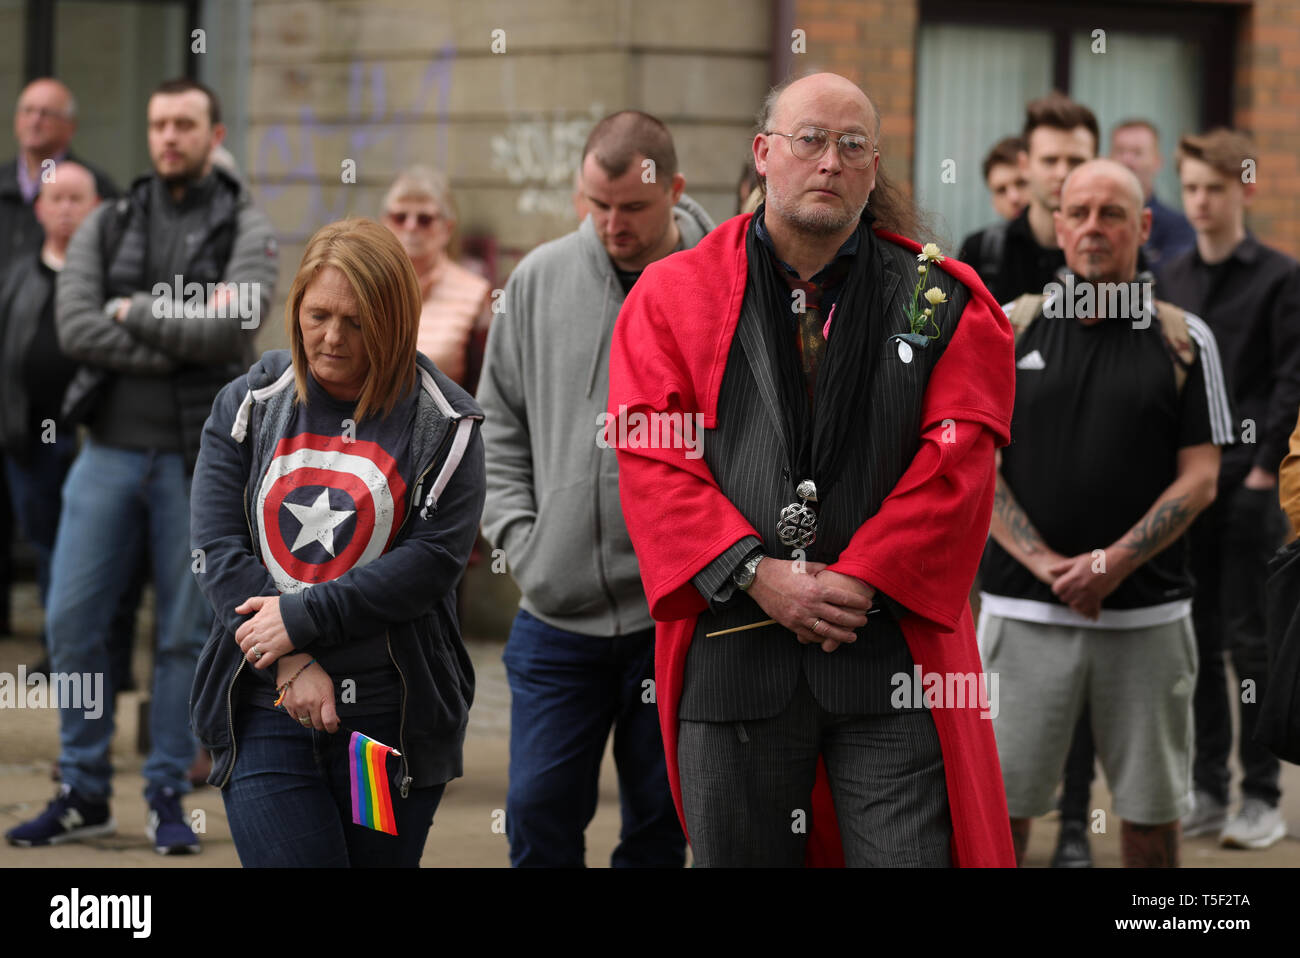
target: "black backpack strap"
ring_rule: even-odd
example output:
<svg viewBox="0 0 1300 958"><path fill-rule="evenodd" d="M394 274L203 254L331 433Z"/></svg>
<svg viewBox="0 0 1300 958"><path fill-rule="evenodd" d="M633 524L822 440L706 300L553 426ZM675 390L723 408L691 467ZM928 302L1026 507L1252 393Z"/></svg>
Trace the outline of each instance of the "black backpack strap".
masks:
<svg viewBox="0 0 1300 958"><path fill-rule="evenodd" d="M1014 340L1017 342L1028 327L1037 317L1046 298L1044 294L1025 293L1012 302L1010 310L1005 313L1013 329Z"/></svg>

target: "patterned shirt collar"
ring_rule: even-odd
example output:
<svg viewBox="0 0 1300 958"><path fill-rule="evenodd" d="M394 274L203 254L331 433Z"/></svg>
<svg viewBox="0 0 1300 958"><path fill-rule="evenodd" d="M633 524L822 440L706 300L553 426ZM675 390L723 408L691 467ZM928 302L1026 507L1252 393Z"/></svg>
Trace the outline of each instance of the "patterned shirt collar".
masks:
<svg viewBox="0 0 1300 958"><path fill-rule="evenodd" d="M40 176L32 177L28 171L24 156L20 152L16 159L16 165L17 179L20 191L25 203L29 205L33 203L40 190L41 181ZM56 164L63 161L66 156L66 150L51 158Z"/></svg>
<svg viewBox="0 0 1300 958"><path fill-rule="evenodd" d="M860 246L861 222L859 225L841 246L833 258L805 283L821 288L825 286L835 273L840 271L831 269L842 259L855 257ZM760 206L755 213L755 229L757 237L766 245L775 263L798 280L798 272L778 256L764 220L765 206ZM834 278L842 279L842 275Z"/></svg>

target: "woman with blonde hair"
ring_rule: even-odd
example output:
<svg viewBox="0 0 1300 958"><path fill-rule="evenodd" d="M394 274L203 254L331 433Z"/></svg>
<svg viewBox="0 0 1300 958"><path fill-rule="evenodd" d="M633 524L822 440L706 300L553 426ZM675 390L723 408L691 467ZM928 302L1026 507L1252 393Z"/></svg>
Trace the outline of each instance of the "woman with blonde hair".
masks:
<svg viewBox="0 0 1300 958"><path fill-rule="evenodd" d="M401 243L413 265L419 281L422 301L417 348L459 385L472 390L477 373L471 352L476 329L485 331L490 314L490 283L453 260L452 255L458 214L445 176L425 166L413 166L400 173L390 188L384 200L384 222Z"/></svg>
<svg viewBox="0 0 1300 958"><path fill-rule="evenodd" d="M462 749L474 678L455 615L455 588L475 540L485 494L481 412L474 400L415 350L422 296L414 267L393 234L372 220L352 219L324 226L308 243L285 305L290 350L272 350L218 395L204 430L191 498L196 579L217 614L197 670L191 701L193 726L214 760L209 782L221 788L236 848L244 866L417 866L445 783L462 774ZM353 731L400 752L379 762L371 793L392 798L391 834L356 825L358 796L352 791Z"/></svg>

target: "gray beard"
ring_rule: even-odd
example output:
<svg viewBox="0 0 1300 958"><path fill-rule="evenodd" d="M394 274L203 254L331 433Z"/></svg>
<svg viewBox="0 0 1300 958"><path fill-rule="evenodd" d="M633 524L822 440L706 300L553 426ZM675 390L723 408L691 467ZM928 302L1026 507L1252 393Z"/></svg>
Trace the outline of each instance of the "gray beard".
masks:
<svg viewBox="0 0 1300 958"><path fill-rule="evenodd" d="M786 203L784 196L774 190L769 182L766 199L767 208L776 213L798 231L810 235L819 236L836 234L859 220L866 205L865 201L857 210L836 211L824 208L804 210Z"/></svg>

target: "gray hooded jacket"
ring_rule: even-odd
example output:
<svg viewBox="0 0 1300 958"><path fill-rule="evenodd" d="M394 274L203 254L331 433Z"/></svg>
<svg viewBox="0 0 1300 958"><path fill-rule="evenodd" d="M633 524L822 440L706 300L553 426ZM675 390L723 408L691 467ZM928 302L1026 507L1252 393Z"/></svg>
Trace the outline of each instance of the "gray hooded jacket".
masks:
<svg viewBox="0 0 1300 958"><path fill-rule="evenodd" d="M612 331L625 297L609 257L588 217L575 232L535 248L517 265L504 290L504 311L493 318L478 397L486 416L483 427L487 466L487 499L483 517L484 534L505 558L523 595L520 607L556 628L596 636L621 635L652 627L637 562L621 511L615 450L603 444L608 394L608 362ZM715 224L698 204L683 194L674 211L683 249L694 247Z"/></svg>

